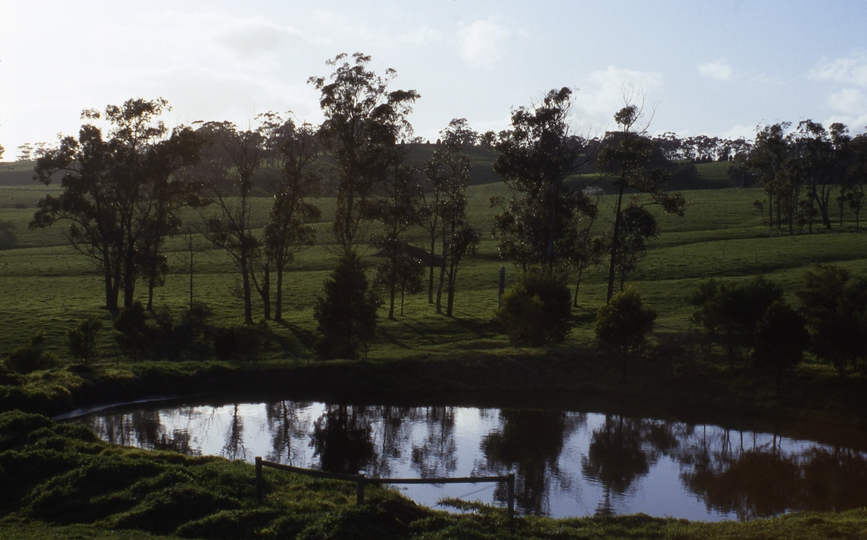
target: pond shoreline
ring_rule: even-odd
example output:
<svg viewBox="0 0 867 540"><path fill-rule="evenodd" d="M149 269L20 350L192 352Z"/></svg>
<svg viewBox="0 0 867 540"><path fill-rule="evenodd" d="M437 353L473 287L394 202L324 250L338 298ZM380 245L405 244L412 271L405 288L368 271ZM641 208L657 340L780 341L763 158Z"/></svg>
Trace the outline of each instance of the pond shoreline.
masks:
<svg viewBox="0 0 867 540"><path fill-rule="evenodd" d="M666 373L665 366L647 360L624 379L599 353L581 354L574 351L544 351L539 353L483 354L443 357L420 357L378 362L361 361L232 363L224 362L147 362L90 368L70 367L21 377L18 385L0 385L0 410L16 409L57 417L78 410L148 399L264 400L286 398L342 403L406 405L442 405L511 408L552 408L576 410L614 411L618 414L669 417L698 424L709 423L754 429L757 424L782 428L799 438L805 429L812 437L835 444L844 439L859 448L867 448L867 407L861 402L842 399L859 393L862 381L827 379L808 384L796 381L782 398L769 391L770 381Z"/></svg>

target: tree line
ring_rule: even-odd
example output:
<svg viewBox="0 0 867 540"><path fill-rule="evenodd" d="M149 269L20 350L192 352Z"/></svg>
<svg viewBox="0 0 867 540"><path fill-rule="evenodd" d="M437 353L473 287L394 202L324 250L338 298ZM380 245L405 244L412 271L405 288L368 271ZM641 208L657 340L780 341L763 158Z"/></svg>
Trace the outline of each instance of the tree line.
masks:
<svg viewBox="0 0 867 540"><path fill-rule="evenodd" d="M356 249L370 244L381 261L375 265L373 283L386 291L389 319L403 309L403 296L425 291L436 312L452 316L460 265L479 245L482 230L470 222L465 191L469 184L469 147L484 146L495 154L493 170L511 189L511 197L490 200L497 213L491 228L501 256L521 269L523 293L512 293L498 320L526 321L533 312L569 318L569 281L575 284L574 306L584 269L607 262L607 301L623 288L659 228L650 206L683 216L686 201L680 193L667 191L675 160L732 160L732 167L759 176L780 217L789 203L777 179L813 171L825 149L821 127L811 123L798 134L779 138L771 127L758 134L754 143L697 137L681 140L670 133L651 138L640 100L630 98L614 116L617 129L592 139L574 134L569 119L574 100L571 88L553 89L536 102L512 110L510 127L500 132L476 133L464 119L454 119L440 133L439 143L422 167L411 166L407 154L420 140L414 136L409 117L419 92L390 88L397 74L391 68L381 75L369 69L370 57L359 53L328 60L332 73L326 77L311 77L308 82L319 91L324 122L317 126L272 112L259 115L247 130L228 122L208 121L169 129L160 117L170 108L165 100L132 99L121 105L85 111L78 137L62 137L58 145L36 147L35 178L47 184L60 180L62 193L41 198L30 227L47 227L64 220L69 244L93 261L103 278L105 307L114 313L134 308L136 284L148 287L147 311L153 311L153 289L163 283L168 270L164 241L185 231L189 240L188 270L194 273L192 236L196 231L228 254L235 265L245 324L254 322L254 297L260 297L263 318L282 320L285 273L298 253L317 241L313 225L323 217L311 198L328 194L336 200L331 225L336 266L314 311L323 338L320 349L322 356L354 356L372 340L380 299L372 292ZM811 202L821 212L832 188L816 172L807 184ZM604 200L575 176L589 171L611 183L615 196ZM797 166L775 153L779 146L804 148ZM565 338L561 323L550 319L540 340ZM258 215L254 200L266 194L272 200L268 215ZM833 127L828 139L832 156L843 139L841 128ZM422 229L426 239L421 247L411 245L408 233ZM610 205L610 227L599 225L600 205ZM193 208L201 217L198 223L183 223L181 212ZM516 342L540 342L538 329L534 337L515 337ZM860 148L861 136L847 139L847 148ZM107 132L96 124L106 120ZM528 331L513 328L515 336Z"/></svg>

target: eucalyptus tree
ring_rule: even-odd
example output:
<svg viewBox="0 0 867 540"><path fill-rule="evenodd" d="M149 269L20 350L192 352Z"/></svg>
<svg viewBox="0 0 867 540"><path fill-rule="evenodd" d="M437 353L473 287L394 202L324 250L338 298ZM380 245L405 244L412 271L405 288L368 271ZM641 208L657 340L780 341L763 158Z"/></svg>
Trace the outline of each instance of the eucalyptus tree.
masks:
<svg viewBox="0 0 867 540"><path fill-rule="evenodd" d="M159 117L170 109L165 99L130 99L120 106L108 105L104 112L85 110L81 116L88 122L81 126L78 138L62 137L57 147L42 150L35 166L35 178L48 185L60 173L62 193L56 197L49 195L40 200L30 227L46 227L62 220L70 223L65 235L74 248L91 259L103 276L106 309L117 311L119 295L122 288L124 308L133 306L135 282L143 273L148 276L151 288L155 283L155 266L161 258L160 251L165 237L175 233L180 225L178 211L182 206L200 204L196 185L177 172L198 161L201 142L190 128L180 126L170 130ZM103 119L109 123L108 138L96 123Z"/></svg>
<svg viewBox="0 0 867 540"><path fill-rule="evenodd" d="M599 153L597 163L598 170L609 178L616 191L613 207L614 216L608 275L607 302L610 302L614 293L614 285L618 267L618 259L623 256L621 243L625 237L623 233L625 209L623 200L627 194L643 193L649 195L649 200L641 203L633 201L632 205L646 206L650 204L662 206L663 211L681 216L684 212L685 200L680 193L667 193L665 188L670 176L663 166L652 167L655 148L652 140L646 136L647 126L639 126L642 119L642 108L634 104L628 104L613 116L620 130L606 135L607 142Z"/></svg>
<svg viewBox="0 0 867 540"><path fill-rule="evenodd" d="M393 162L398 143L408 139L412 132L408 118L412 105L420 96L415 90L389 90L388 85L396 76L396 70L387 69L384 77L367 68L372 57L356 52L349 61L346 54L340 54L326 64L335 68L330 77L310 77L308 82L320 91L320 105L326 118L319 130L320 141L333 157L337 183L335 216L333 222L333 231L338 244L347 253L363 242L366 233L365 222L365 206L374 193L376 184L384 177Z"/></svg>
<svg viewBox="0 0 867 540"><path fill-rule="evenodd" d="M428 281L428 303L434 303L434 270L437 259L436 250L438 237L442 236L441 223L442 214L447 211L449 204L447 193L462 193L469 184L469 176L472 165L470 157L464 149L468 146L472 146L478 139L478 134L470 128L466 119L452 119L448 126L440 132L440 143L425 164L424 168L425 186L421 193L422 205L419 225L428 232L428 266L429 270Z"/></svg>
<svg viewBox="0 0 867 540"><path fill-rule="evenodd" d="M265 260L263 278L260 283L256 276L256 260L263 257L264 245L256 230L265 219L256 215L253 203L254 193L254 175L265 162L270 153L268 139L275 126L269 116L259 117L261 121L255 129L241 131L231 122L206 122L197 131L201 139L206 142L197 172L205 193L217 209L217 215L210 215L205 218L206 234L210 241L227 252L235 263L241 279L240 293L244 307L244 319L247 324L252 324L252 292L255 286L263 299L266 318L270 318L270 275L267 261Z"/></svg>
<svg viewBox="0 0 867 540"><path fill-rule="evenodd" d="M389 304L388 319L394 319L394 312L396 293L401 292L402 298L406 291L414 291L419 288L416 282L420 281L420 273L423 269L420 262L416 263L410 253L410 246L406 239L406 232L421 221L421 193L422 187L416 178L417 170L395 163L381 183L380 196L370 201L366 211L367 217L381 223L381 231L373 235L371 243L384 259L375 268L376 276L375 281L386 288L389 294Z"/></svg>
<svg viewBox="0 0 867 540"><path fill-rule="evenodd" d="M580 222L594 215L595 207L590 199L577 183L570 183L566 180L595 158L594 148L589 142L571 133L569 122L569 114L574 101L571 90L565 87L558 90L550 90L541 101L528 107L519 107L512 112L511 129L501 133L493 145L497 155L493 165L494 170L513 192L511 200L492 199L492 205L501 205L501 211L494 219L493 233L497 236L500 256L513 261L525 271L532 265L544 266L551 272L555 266L566 265L575 250L580 249Z"/></svg>
<svg viewBox="0 0 867 540"><path fill-rule="evenodd" d="M282 320L284 270L293 261L296 253L312 245L316 239L313 225L321 216L320 209L308 201L308 197L317 194L321 176L316 166L320 151L320 146L313 126L307 123L298 126L290 119L281 124L273 133L270 144L276 152L275 160L279 164L281 172L276 188L268 222L264 230L264 245L267 258L273 263L276 276L274 306L274 320Z"/></svg>

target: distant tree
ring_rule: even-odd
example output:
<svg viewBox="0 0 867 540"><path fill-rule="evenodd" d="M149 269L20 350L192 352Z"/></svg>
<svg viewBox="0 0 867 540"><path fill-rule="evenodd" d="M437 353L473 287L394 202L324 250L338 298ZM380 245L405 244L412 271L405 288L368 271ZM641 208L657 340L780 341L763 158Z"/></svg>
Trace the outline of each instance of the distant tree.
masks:
<svg viewBox="0 0 867 540"><path fill-rule="evenodd" d="M434 270L437 258L437 240L442 234L441 216L449 211L451 203L449 194L462 193L469 184L469 175L472 164L469 156L464 149L478 139L478 134L470 129L465 119L453 119L445 129L441 131L437 147L425 164L424 173L425 185L421 192L422 204L420 211L420 226L427 231L429 239L428 248L429 257L428 264L429 271L428 282L428 303L434 303Z"/></svg>
<svg viewBox="0 0 867 540"><path fill-rule="evenodd" d="M602 348L616 353L620 358L623 377L625 380L629 355L641 352L644 348L647 334L652 330L653 324L657 317L657 312L653 308L645 306L639 293L631 287L628 287L614 295L609 303L598 310L595 326L595 330L597 341Z"/></svg>
<svg viewBox="0 0 867 540"><path fill-rule="evenodd" d="M618 265L622 250L620 242L624 237L621 232L624 222L624 196L628 193L637 191L649 195L651 203L660 205L665 212L683 216L685 201L680 193L667 193L664 188L669 179L669 172L662 166L653 166L655 148L653 142L646 137L647 126L641 127L642 109L634 104L629 104L613 115L620 131L606 135L606 143L598 155L597 167L600 172L610 178L613 186L617 190L613 206L614 218L608 277L607 301L610 302L614 293L614 286Z"/></svg>
<svg viewBox="0 0 867 540"><path fill-rule="evenodd" d="M411 263L412 258L408 258L409 244L405 238L407 231L421 221L421 187L416 178L416 170L402 165L396 165L388 171L380 190L381 196L370 201L366 212L368 217L382 224L381 231L373 235L371 243L385 260L375 266L376 282L387 289L389 297L388 319L394 319L395 303L396 295L402 284L408 285L419 280L420 276L411 276L412 271L420 272L423 267Z"/></svg>
<svg viewBox="0 0 867 540"><path fill-rule="evenodd" d="M318 192L318 186L321 176L315 165L321 149L313 127L306 123L298 126L290 119L283 123L272 136L271 144L276 147L276 159L281 165L281 172L268 223L265 227L264 236L266 255L273 263L276 275L274 313L275 320L282 320L284 270L293 261L296 253L312 245L315 240L315 230L312 224L321 217L321 211L306 199Z"/></svg>
<svg viewBox="0 0 867 540"><path fill-rule="evenodd" d="M809 343L809 334L806 329L804 318L786 303L778 301L770 305L757 327L755 337L755 350L754 355L757 366L771 372L775 378L777 394L780 394L782 378L788 373L802 360L803 354Z"/></svg>
<svg viewBox="0 0 867 540"><path fill-rule="evenodd" d="M509 290L504 293L502 306L495 312L495 318L506 330L512 345L516 347L525 345L540 346L548 342L563 342L572 328L571 313L571 296L566 283L567 276L562 273L553 273L546 268L530 267Z"/></svg>
<svg viewBox="0 0 867 540"><path fill-rule="evenodd" d="M66 342L69 352L72 356L83 360L86 367L90 360L94 359L98 356L97 341L97 336L102 327L102 323L98 317L89 317L79 322L76 327L67 329L66 334Z"/></svg>
<svg viewBox="0 0 867 540"><path fill-rule="evenodd" d="M324 296L320 296L314 310L314 315L321 337L317 345L317 353L320 358L358 358L360 348L366 352L375 335L377 316L377 309L380 303L373 290L369 288L362 261L353 250L340 256L337 266L329 278L324 284Z"/></svg>
<svg viewBox="0 0 867 540"><path fill-rule="evenodd" d="M769 227L774 227L774 210L777 210L777 226L781 227L780 197L784 191L785 182L782 176L783 164L790 152L785 134L790 125L789 123L779 123L767 126L756 132L755 141L747 163L750 168L758 172L763 189L768 198Z"/></svg>
<svg viewBox="0 0 867 540"><path fill-rule="evenodd" d="M848 145L849 157L845 186L842 195L851 211L855 214L856 228L860 229L860 215L865 203L865 186L867 186L867 134L861 134L851 139Z"/></svg>
<svg viewBox="0 0 867 540"><path fill-rule="evenodd" d="M398 143L408 138L413 131L408 120L412 104L421 96L414 90L389 90L388 86L397 74L392 68L387 70L384 78L367 68L372 57L359 53L354 53L351 62L346 60L347 54L340 54L326 64L336 68L329 78L312 77L307 81L320 91L320 103L325 119L319 130L320 140L333 157L335 174L337 179L336 211L333 223L334 234L340 247L348 253L363 241L365 234L363 226L365 206L369 197L373 195L374 187L394 162Z"/></svg>
<svg viewBox="0 0 867 540"><path fill-rule="evenodd" d="M0 146L0 159L2 159L5 152L5 148L1 145Z"/></svg>
<svg viewBox="0 0 867 540"><path fill-rule="evenodd" d="M507 202L496 199L491 203L501 205L501 213L494 217L493 234L497 237L500 256L513 261L525 272L531 265L545 265L551 272L556 267L565 270L573 253L582 248L579 233L581 220L594 214L595 207L580 185L566 182L568 178L595 158L595 148L587 141L571 133L569 125L569 114L574 100L571 89L565 88L549 91L542 101L529 107L520 107L512 112L511 129L500 134L494 145L497 157L493 165L494 170L511 189L515 195Z"/></svg>
<svg viewBox="0 0 867 540"><path fill-rule="evenodd" d="M755 345L755 331L771 304L783 300L783 288L762 276L758 276L746 282L722 283L712 280L702 283L690 299L690 304L699 309L691 316L692 321L705 329L712 342L721 344L727 352L731 367L741 352L746 352L743 356L746 360Z"/></svg>
<svg viewBox="0 0 867 540"><path fill-rule="evenodd" d="M143 270L142 260L156 259L165 236L171 234L179 223L177 212L182 206L199 204L196 186L177 173L197 161L201 142L191 128L179 127L170 132L159 118L169 108L164 98L152 101L132 99L119 106L107 105L104 116L111 126L108 139L104 139L102 130L93 123L104 115L96 110L83 111L82 117L92 122L82 125L78 138L64 137L57 148L46 149L36 161L35 178L49 185L55 173L62 172L62 193L56 197L49 195L40 200L30 227L48 227L61 220L70 221L67 238L74 248L91 258L104 277L106 308L117 311L119 292L123 290L123 306L130 307L134 300L134 287Z"/></svg>

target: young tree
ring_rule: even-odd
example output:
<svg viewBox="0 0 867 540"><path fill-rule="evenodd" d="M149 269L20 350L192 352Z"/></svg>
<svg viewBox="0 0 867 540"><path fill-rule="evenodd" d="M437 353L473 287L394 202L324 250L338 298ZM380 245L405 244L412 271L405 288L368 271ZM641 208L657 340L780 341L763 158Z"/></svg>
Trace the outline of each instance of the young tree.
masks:
<svg viewBox="0 0 867 540"><path fill-rule="evenodd" d="M557 266L565 268L572 254L580 248L579 222L586 216L591 216L595 209L590 199L579 186L567 184L567 178L594 159L594 148L585 140L572 134L569 125L569 114L574 100L571 89L565 87L559 90L550 90L541 102L528 107L520 107L512 112L511 129L500 134L494 146L498 156L493 165L494 170L515 194L507 204L495 198L491 204L503 204L502 212L495 217L493 231L498 237L498 246L501 257L511 259L525 271L532 265L544 265L551 271Z"/></svg>
<svg viewBox="0 0 867 540"><path fill-rule="evenodd" d="M89 361L97 357L98 353L96 339L97 335L102 328L102 322L96 317L90 317L79 322L76 327L67 329L66 334L66 342L69 352L73 357L82 359L86 367Z"/></svg>
<svg viewBox="0 0 867 540"><path fill-rule="evenodd" d="M57 197L49 195L41 199L30 227L48 227L61 220L70 221L66 237L74 248L91 258L104 277L106 309L117 311L119 292L123 290L123 306L132 306L136 280L142 273L144 260L155 260L165 236L174 233L178 224L177 211L181 206L198 203L196 186L175 173L197 161L201 142L191 129L182 126L170 131L159 118L169 108L165 99L152 100L132 99L120 106L108 105L103 113L93 110L83 111L82 118L91 121L82 126L78 138L63 137L58 147L44 150L36 161L35 178L48 185L56 173L62 173L62 193ZM104 140L102 129L93 123L104 116L110 125L109 138Z"/></svg>
<svg viewBox="0 0 867 540"><path fill-rule="evenodd" d="M285 269L293 260L296 253L312 245L315 240L315 230L312 225L321 217L321 211L305 199L318 192L318 184L321 178L314 166L321 150L313 127L306 123L297 127L290 118L272 135L272 143L276 148L278 162L282 163L280 180L278 184L268 223L264 231L264 241L267 258L273 262L276 277L274 311L275 320L282 320L283 304L283 282Z"/></svg>
<svg viewBox="0 0 867 540"><path fill-rule="evenodd" d="M646 254L648 240L659 236L659 228L655 217L643 206L631 203L622 212L621 226L618 231L617 246L617 252L615 268L620 282L620 291L624 289L627 277L636 271L639 262Z"/></svg>
<svg viewBox="0 0 867 540"><path fill-rule="evenodd" d="M469 224L465 191L469 183L470 159L463 149L477 140L477 134L470 129L464 119L454 119L441 133L441 145L425 164L425 176L432 193L421 211L421 224L430 234L430 265L435 261L436 236L440 238L441 248L439 282L436 293L436 313L442 313L442 294L446 292L446 316L452 316L457 272L464 255L475 252L480 236L479 230ZM429 302L433 293L429 287Z"/></svg>
<svg viewBox="0 0 867 540"><path fill-rule="evenodd" d="M339 257L337 266L330 277L324 284L324 296L320 296L314 310L314 314L321 337L317 345L317 354L322 358L358 358L360 348L366 351L375 336L377 316L377 309L380 303L373 290L369 288L362 261L353 250Z"/></svg>
<svg viewBox="0 0 867 540"><path fill-rule="evenodd" d="M397 74L392 68L387 70L384 78L367 68L371 57L355 52L350 63L342 53L326 63L330 66L335 66L335 70L328 79L321 77L312 77L307 81L321 92L320 103L325 119L319 130L320 140L333 157L335 174L337 178L336 212L333 224L334 233L339 245L344 251L349 252L363 241L365 234L363 226L365 206L377 182L385 176L386 171L394 162L397 144L411 136L412 129L408 119L412 104L421 96L414 90L388 90L388 86Z"/></svg>
<svg viewBox="0 0 867 540"><path fill-rule="evenodd" d="M372 244L386 260L376 266L376 281L387 288L389 295L389 304L388 319L394 319L395 298L401 284L408 284L418 281L418 273L422 267L410 263L412 259L407 257L409 245L405 238L407 230L421 221L420 204L421 187L416 179L416 173L414 169L396 164L383 181L381 192L382 196L370 201L367 210L367 216L371 219L378 221L382 224L382 231L373 236ZM410 274L416 271L416 277Z"/></svg>
<svg viewBox="0 0 867 540"><path fill-rule="evenodd" d="M434 269L436 265L436 250L437 240L441 235L440 219L445 206L449 204L446 194L461 191L469 185L469 175L472 163L464 147L474 145L479 135L471 129L464 118L452 120L446 128L440 132L440 143L425 164L424 175L426 182L425 188L421 191L422 205L420 212L420 226L429 233L428 288L428 303L434 303Z"/></svg>
<svg viewBox="0 0 867 540"><path fill-rule="evenodd" d="M620 129L617 133L606 134L607 143L599 153L597 167L599 171L611 178L611 182L617 191L613 207L614 218L608 277L607 301L610 302L613 296L619 258L622 250L620 243L624 237L621 232L624 222L624 197L627 193L636 191L650 195L650 204L660 205L665 212L683 216L685 201L681 193L667 193L664 189L670 175L663 166L652 167L655 148L652 141L645 136L647 126L641 127L642 109L634 104L629 104L613 115Z"/></svg>

